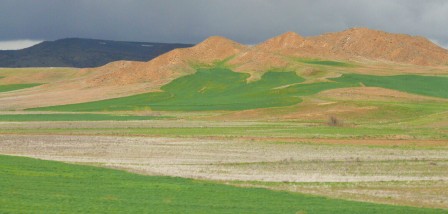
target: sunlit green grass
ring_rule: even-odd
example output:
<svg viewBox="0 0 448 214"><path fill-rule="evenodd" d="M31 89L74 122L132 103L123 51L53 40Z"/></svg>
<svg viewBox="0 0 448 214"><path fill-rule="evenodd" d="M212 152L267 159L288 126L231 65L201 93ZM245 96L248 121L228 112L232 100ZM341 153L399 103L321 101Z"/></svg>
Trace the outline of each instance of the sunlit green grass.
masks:
<svg viewBox="0 0 448 214"><path fill-rule="evenodd" d="M353 66L355 65L344 62L338 61L325 60L315 59L295 59L298 61L306 64L317 65L329 66L338 67L355 67Z"/></svg>
<svg viewBox="0 0 448 214"><path fill-rule="evenodd" d="M4 115L0 115L0 121L102 121L109 120L114 121L137 120L146 120L161 119L166 117L156 116L143 116L121 115L99 114L8 114Z"/></svg>
<svg viewBox="0 0 448 214"><path fill-rule="evenodd" d="M143 176L115 170L32 159L22 157L0 156L0 212L5 213L443 213L443 210L396 206L340 200L285 192L281 192L258 188L242 188L202 181L180 178Z"/></svg>
<svg viewBox="0 0 448 214"><path fill-rule="evenodd" d="M127 111L144 110L179 111L243 110L261 108L292 106L301 102L303 97L309 96L329 89L366 86L373 86L387 88L412 93L429 96L448 98L448 77L407 75L391 76L378 76L354 74L345 74L341 77L332 79L328 82L303 83L304 79L293 72L266 72L259 81L247 82L249 75L244 73L238 73L222 67L216 67L208 69L200 69L194 74L176 79L161 88L163 92L156 92L141 94L126 97L83 103L37 108L31 110L58 111Z"/></svg>
<svg viewBox="0 0 448 214"><path fill-rule="evenodd" d="M274 107L287 106L293 105L301 102L300 96L304 96L320 92L320 91L334 88L351 86L353 84L327 82L323 83L299 84L305 80L298 76L293 72L268 72L262 76L261 80L248 83L249 74L234 72L225 68L218 68L209 69L199 69L195 74L179 78L166 85L161 88L164 92L149 93L119 98L86 103L47 107L33 109L37 110L62 111L106 111L129 110L137 110L147 108L154 110L175 111L194 111L217 110L239 110Z"/></svg>
<svg viewBox="0 0 448 214"><path fill-rule="evenodd" d="M31 134L45 134L104 135L133 136L179 137L215 137L232 138L236 137L251 138L264 138L268 139L273 137L296 138L318 138L341 139L376 139L381 138L385 139L390 138L396 139L396 135L411 139L448 139L448 133L442 129L426 128L405 128L397 126L387 125L380 125L369 127L332 127L324 125L318 126L290 125L275 124L269 125L235 126L226 127L210 126L182 127L181 123L178 127L159 127L155 126L148 128L104 128L100 127L94 128L82 128L78 127L68 128L67 127L55 128L50 127L46 128L24 128L0 129L0 133Z"/></svg>
<svg viewBox="0 0 448 214"><path fill-rule="evenodd" d="M385 76L362 75L360 74L345 74L341 77L333 79L334 81L346 83L361 83L367 86L381 87L405 92L435 97L448 98L448 77L438 76L431 76L409 75Z"/></svg>
<svg viewBox="0 0 448 214"><path fill-rule="evenodd" d="M17 90L33 87L40 85L42 84L38 84L36 83L34 84L14 84L4 85L0 85L0 92L5 92Z"/></svg>

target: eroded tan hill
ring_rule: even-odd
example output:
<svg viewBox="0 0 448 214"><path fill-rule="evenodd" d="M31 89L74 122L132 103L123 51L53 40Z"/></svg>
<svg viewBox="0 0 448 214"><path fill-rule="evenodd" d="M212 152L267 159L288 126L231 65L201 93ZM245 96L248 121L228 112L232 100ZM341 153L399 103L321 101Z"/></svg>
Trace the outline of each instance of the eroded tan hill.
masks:
<svg viewBox="0 0 448 214"><path fill-rule="evenodd" d="M372 30L365 28L354 28L340 32L323 34L323 35L305 38L293 32L289 32L270 39L253 47L249 50L240 54L229 63L238 67L238 71L255 71L268 68L285 67L290 65L290 58L294 57L299 58L310 58L357 61L372 61L390 63L410 64L421 66L430 66L447 65L448 61L448 50L441 48L423 37L388 33L382 31Z"/></svg>
<svg viewBox="0 0 448 214"><path fill-rule="evenodd" d="M174 79L194 72L193 66L198 65L207 65L217 61L220 61L239 53L247 47L225 38L217 36L212 36L193 47L189 48L183 48L174 50L160 56L148 62L140 62L122 61L114 62L98 68L88 69L98 74L88 80L89 84L93 86L104 85L125 84L129 84L147 82L156 85L163 85Z"/></svg>
<svg viewBox="0 0 448 214"><path fill-rule="evenodd" d="M151 91L156 91L163 85L179 77L193 73L195 71L194 67L201 65L210 65L217 61L221 61L238 53L247 48L246 47L228 39L217 36L213 36L191 48L187 48L177 49L162 55L148 62L122 61L113 62L97 68L83 69L79 70L71 78L28 89L0 95L0 109L7 110L28 108L86 102L125 96L135 94Z"/></svg>
<svg viewBox="0 0 448 214"><path fill-rule="evenodd" d="M146 83L156 86L160 86L169 82L174 79L194 72L194 66L203 65L209 65L215 62L230 59L227 63L237 71L250 73L255 80L267 70L275 68L289 68L296 69L290 58L315 58L339 60L350 60L359 61L368 60L420 65L445 65L448 61L448 51L439 47L422 37L417 37L401 34L394 34L363 28L354 28L342 32L330 33L319 36L305 38L293 32L288 32L252 47L248 47L223 37L213 36L190 48L177 49L162 55L148 62L138 62L122 61L114 62L98 68L87 69L87 72L96 73L86 80L91 87L110 85L122 85L140 83Z"/></svg>
<svg viewBox="0 0 448 214"><path fill-rule="evenodd" d="M448 51L434 44L424 37L416 36L411 36L403 34L395 34L364 28L353 28L342 32L330 33L314 37L307 38L303 48L307 52L313 53L339 57L346 59L359 59L382 60L408 64L423 65L446 65L448 62Z"/></svg>

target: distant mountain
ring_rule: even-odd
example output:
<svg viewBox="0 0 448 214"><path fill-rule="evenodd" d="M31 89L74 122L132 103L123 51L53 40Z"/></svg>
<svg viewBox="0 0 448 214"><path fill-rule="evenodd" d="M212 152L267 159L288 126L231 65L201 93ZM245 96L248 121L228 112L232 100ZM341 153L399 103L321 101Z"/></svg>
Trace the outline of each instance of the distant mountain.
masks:
<svg viewBox="0 0 448 214"><path fill-rule="evenodd" d="M191 44L161 43L137 42L129 42L89 39L71 38L52 41L46 41L25 49L19 50L10 50L0 51L0 67L76 67L81 68L101 66L113 61L123 60L134 61L148 61L162 54L177 48L182 48L191 47Z"/></svg>

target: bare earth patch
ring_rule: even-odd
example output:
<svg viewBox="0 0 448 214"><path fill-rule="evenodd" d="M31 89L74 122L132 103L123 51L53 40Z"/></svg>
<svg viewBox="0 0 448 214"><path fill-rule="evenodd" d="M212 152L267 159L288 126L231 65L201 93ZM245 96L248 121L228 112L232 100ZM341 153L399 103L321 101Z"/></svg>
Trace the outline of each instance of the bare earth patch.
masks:
<svg viewBox="0 0 448 214"><path fill-rule="evenodd" d="M371 100L380 101L417 101L415 102L422 101L446 101L446 99L430 97L412 94L384 88L376 87L357 87L353 88L343 88L328 90L319 93L318 97L330 99L338 98L336 99L341 100L362 100L373 101Z"/></svg>

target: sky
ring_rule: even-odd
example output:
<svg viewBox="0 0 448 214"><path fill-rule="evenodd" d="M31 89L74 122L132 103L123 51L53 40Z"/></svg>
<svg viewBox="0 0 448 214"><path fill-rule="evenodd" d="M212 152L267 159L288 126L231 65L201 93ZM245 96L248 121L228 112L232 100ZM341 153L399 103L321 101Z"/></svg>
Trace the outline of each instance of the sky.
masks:
<svg viewBox="0 0 448 214"><path fill-rule="evenodd" d="M288 31L294 31L303 36L317 35L328 32L340 31L354 27L365 27L390 32L424 36L448 49L448 0L257 0L0 0L0 49L17 49L44 40L52 40L71 37L90 38L125 41L197 43L212 35L220 35L245 44L255 44Z"/></svg>

